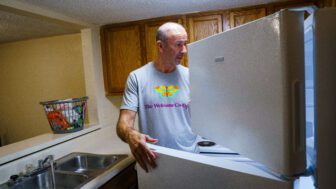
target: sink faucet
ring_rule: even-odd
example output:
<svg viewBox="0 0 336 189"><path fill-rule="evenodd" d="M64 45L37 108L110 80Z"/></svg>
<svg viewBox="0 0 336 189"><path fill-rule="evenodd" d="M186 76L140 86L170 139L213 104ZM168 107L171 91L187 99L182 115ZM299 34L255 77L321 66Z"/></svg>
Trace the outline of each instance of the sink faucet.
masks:
<svg viewBox="0 0 336 189"><path fill-rule="evenodd" d="M53 163L54 159L53 155L48 155L45 159L41 160L38 161L38 164L39 168L45 168L46 167L45 164L48 163L50 164L50 167L54 162Z"/></svg>
<svg viewBox="0 0 336 189"><path fill-rule="evenodd" d="M39 160L38 163L40 169L45 169L43 168L49 167L47 166L49 165L45 166L46 163L49 163L51 172L52 182L52 189L53 189L57 188L54 186L56 186L55 181L55 172L54 163L54 159L53 155L49 155L43 160Z"/></svg>
<svg viewBox="0 0 336 189"><path fill-rule="evenodd" d="M0 188L3 188L2 186L8 185L8 187L4 187L7 189L8 188L12 188L13 185L23 182L25 180L29 179L29 177L34 177L40 174L49 170L49 166L50 167L51 181L51 187L52 189L56 189L55 174L55 167L54 169L55 164L53 155L49 155L45 158L46 159L38 160L38 168L37 168L33 166L35 165L31 164L26 165L26 171L24 172L18 173L20 174L11 175L9 180L5 183L4 184L0 184Z"/></svg>

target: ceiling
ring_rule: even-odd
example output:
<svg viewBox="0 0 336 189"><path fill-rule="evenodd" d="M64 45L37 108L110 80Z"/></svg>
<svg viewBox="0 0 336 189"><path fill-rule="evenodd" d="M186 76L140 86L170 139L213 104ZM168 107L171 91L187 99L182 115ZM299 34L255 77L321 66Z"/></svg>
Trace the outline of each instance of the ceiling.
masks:
<svg viewBox="0 0 336 189"><path fill-rule="evenodd" d="M139 20L164 16L212 10L218 10L249 6L261 4L265 4L274 2L289 1L287 0L0 0L0 43L10 42L35 38L57 35L80 32L80 29L99 26L108 24Z"/></svg>

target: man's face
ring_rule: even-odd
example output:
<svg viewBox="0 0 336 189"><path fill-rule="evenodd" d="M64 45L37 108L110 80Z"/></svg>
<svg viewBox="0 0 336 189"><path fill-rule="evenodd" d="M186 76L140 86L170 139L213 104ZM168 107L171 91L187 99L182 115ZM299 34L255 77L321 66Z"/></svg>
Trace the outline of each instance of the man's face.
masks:
<svg viewBox="0 0 336 189"><path fill-rule="evenodd" d="M179 29L181 30L170 30L167 34L167 39L166 43L163 43L162 52L162 54L165 60L173 63L176 65L180 64L184 56L187 51L186 47L187 39L187 34L185 30L183 29Z"/></svg>

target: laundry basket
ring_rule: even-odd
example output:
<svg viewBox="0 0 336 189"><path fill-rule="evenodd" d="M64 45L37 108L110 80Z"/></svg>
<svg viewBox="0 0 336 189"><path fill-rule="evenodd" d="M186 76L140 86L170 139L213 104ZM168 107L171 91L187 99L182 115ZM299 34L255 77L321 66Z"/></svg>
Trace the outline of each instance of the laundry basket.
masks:
<svg viewBox="0 0 336 189"><path fill-rule="evenodd" d="M78 131L83 129L85 118L85 114L87 102L88 97L83 97L79 98L75 98L59 100L48 101L39 103L43 105L46 115L52 130L55 133L69 133Z"/></svg>

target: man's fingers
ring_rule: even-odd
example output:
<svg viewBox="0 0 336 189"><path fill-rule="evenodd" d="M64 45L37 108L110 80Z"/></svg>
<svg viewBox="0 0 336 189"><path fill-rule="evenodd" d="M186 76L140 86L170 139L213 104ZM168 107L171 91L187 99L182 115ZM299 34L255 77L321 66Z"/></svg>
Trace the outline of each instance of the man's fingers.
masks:
<svg viewBox="0 0 336 189"><path fill-rule="evenodd" d="M158 139L155 139L149 136L150 135L145 135L146 142L154 143L158 142Z"/></svg>
<svg viewBox="0 0 336 189"><path fill-rule="evenodd" d="M155 168L156 166L155 160L156 158L155 154L146 146L148 145L141 145L143 149L144 157L146 157L147 161L151 166L151 167Z"/></svg>
<svg viewBox="0 0 336 189"><path fill-rule="evenodd" d="M156 160L159 156L158 153L154 151L151 152L154 154Z"/></svg>
<svg viewBox="0 0 336 189"><path fill-rule="evenodd" d="M153 151L149 149L146 143L147 142L156 143L158 140L151 137L147 135L139 134L141 135L136 134L139 135L134 137L135 138L130 137L129 143L132 153L136 160L143 169L147 172L148 172L150 167L151 167L155 168L156 166L155 160L157 157L157 156Z"/></svg>
<svg viewBox="0 0 336 189"><path fill-rule="evenodd" d="M151 154L149 154L148 151L146 155L149 165L154 168L156 167L155 158L151 157Z"/></svg>
<svg viewBox="0 0 336 189"><path fill-rule="evenodd" d="M134 155L134 156L139 165L147 172L148 172L148 169L146 163L143 158L141 154L139 154L136 152L132 154Z"/></svg>
<svg viewBox="0 0 336 189"><path fill-rule="evenodd" d="M156 153L147 146L145 146L145 149L147 153L151 158L151 159L155 160L158 156L157 153Z"/></svg>

